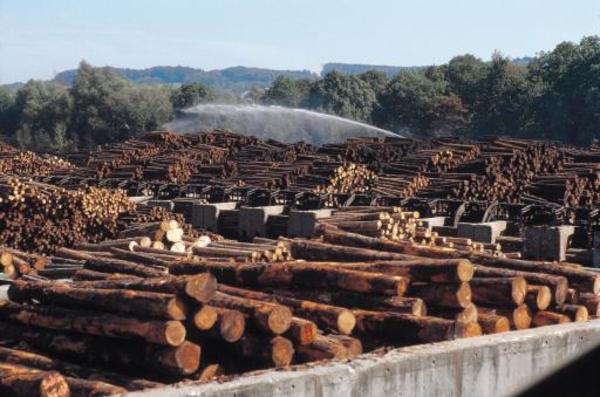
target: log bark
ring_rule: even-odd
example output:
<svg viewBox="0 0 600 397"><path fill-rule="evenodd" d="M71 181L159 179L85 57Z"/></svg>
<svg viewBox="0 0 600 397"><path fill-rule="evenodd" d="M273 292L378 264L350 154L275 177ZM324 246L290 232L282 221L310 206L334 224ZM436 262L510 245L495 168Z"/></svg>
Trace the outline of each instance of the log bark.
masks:
<svg viewBox="0 0 600 397"><path fill-rule="evenodd" d="M126 340L93 336L77 333L67 333L43 328L27 326L9 322L0 321L0 327L5 338L10 338L19 342L23 341L42 351L69 359L75 362L83 362L92 365L100 365L112 368L119 368L125 371L158 380L169 380L194 373L199 367L201 351L200 346L186 341L177 347L163 346L155 344L149 344L144 341L130 339Z"/></svg>
<svg viewBox="0 0 600 397"><path fill-rule="evenodd" d="M565 301L568 289L568 282L566 277L536 272L524 271L477 265L475 268L475 272L474 276L479 278L486 277L514 277L519 276L525 278L526 281L531 284L547 286L552 290L553 304L563 304Z"/></svg>
<svg viewBox="0 0 600 397"><path fill-rule="evenodd" d="M53 371L43 371L27 367L6 363L0 363L0 394L9 397L70 397L69 385L65 379L60 373Z"/></svg>
<svg viewBox="0 0 600 397"><path fill-rule="evenodd" d="M174 276L147 278L121 278L114 280L109 280L85 282L77 282L73 284L78 287L109 289L126 289L153 292L157 292L189 296L199 302L207 302L215 295L217 287L217 282L215 277L209 273L202 273L192 276L186 276L172 277Z"/></svg>
<svg viewBox="0 0 600 397"><path fill-rule="evenodd" d="M183 300L179 299L174 295L170 294L129 290L105 289L74 288L65 284L41 282L32 283L17 280L8 288L8 296L13 302L26 303L31 303L35 301L45 304L97 310L120 314L129 314L138 316L171 320L184 320L188 312L188 308Z"/></svg>
<svg viewBox="0 0 600 397"><path fill-rule="evenodd" d="M509 278L473 278L469 283L471 290L472 301L481 305L504 306L518 306L524 303L527 292L527 281L522 277L518 276Z"/></svg>
<svg viewBox="0 0 600 397"><path fill-rule="evenodd" d="M407 295L421 298L427 305L450 308L458 308L463 309L469 305L472 301L471 290L468 283L452 284L420 284L414 283L410 287Z"/></svg>
<svg viewBox="0 0 600 397"><path fill-rule="evenodd" d="M287 306L291 309L296 316L308 319L315 322L324 328L329 328L334 329L343 334L350 334L354 328L355 324L355 318L351 311L345 308L320 303L307 300L298 299L293 297L287 296L287 290L280 293L269 294L220 284L218 287L219 291L232 295L243 297L249 299L271 301Z"/></svg>
<svg viewBox="0 0 600 397"><path fill-rule="evenodd" d="M180 321L143 320L129 317L125 317L99 312L38 305L24 305L3 301L0 305L0 318L18 322L22 324L58 330L74 331L92 335L107 336L118 338L135 338L162 345L173 346L181 345L185 339L186 330Z"/></svg>

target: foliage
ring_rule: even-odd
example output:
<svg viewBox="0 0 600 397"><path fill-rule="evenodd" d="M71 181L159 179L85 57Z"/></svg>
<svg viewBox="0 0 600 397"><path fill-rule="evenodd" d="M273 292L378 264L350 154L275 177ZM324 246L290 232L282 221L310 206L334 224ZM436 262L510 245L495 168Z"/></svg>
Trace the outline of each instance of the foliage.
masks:
<svg viewBox="0 0 600 397"><path fill-rule="evenodd" d="M171 95L171 101L174 109L183 109L214 100L215 96L213 92L203 84L197 82L195 83L181 85L179 88L175 89Z"/></svg>

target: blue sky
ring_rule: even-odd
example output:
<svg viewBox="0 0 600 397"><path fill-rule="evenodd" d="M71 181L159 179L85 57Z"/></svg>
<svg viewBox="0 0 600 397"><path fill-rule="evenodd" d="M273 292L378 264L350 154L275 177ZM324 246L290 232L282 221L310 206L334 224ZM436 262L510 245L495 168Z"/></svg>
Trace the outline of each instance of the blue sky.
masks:
<svg viewBox="0 0 600 397"><path fill-rule="evenodd" d="M138 68L160 65L181 65L211 69L240 65L287 69L308 69L319 71L324 62L341 62L404 65L441 64L457 54L472 53L487 60L495 49L513 57L532 55L541 50L549 50L562 40L577 41L585 35L600 34L600 0L497 0L430 0L426 1L378 0L116 0L0 0L0 84L37 78L46 79L63 70L76 67L82 58L93 64Z"/></svg>

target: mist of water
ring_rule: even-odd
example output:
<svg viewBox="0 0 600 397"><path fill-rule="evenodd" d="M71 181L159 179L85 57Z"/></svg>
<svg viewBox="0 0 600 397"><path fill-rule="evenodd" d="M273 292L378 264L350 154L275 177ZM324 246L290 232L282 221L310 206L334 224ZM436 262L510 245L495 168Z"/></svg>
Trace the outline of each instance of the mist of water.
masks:
<svg viewBox="0 0 600 397"><path fill-rule="evenodd" d="M262 139L274 139L278 141L289 143L303 141L317 145L328 143L342 142L351 137L398 137L398 134L360 122L336 116L303 109L299 109L276 106L249 105L207 104L202 104L184 110L180 116L163 127L168 130L183 133L196 133L220 128L230 130L236 133L256 136Z"/></svg>

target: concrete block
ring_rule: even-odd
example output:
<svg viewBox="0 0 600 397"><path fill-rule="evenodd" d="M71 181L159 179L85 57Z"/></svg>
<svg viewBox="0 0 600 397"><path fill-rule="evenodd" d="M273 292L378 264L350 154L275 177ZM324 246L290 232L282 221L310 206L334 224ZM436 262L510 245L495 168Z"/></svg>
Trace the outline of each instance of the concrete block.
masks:
<svg viewBox="0 0 600 397"><path fill-rule="evenodd" d="M457 227L457 236L471 239L474 241L486 243L495 243L496 240L506 228L508 222L504 221L492 221L494 222L478 223L459 223Z"/></svg>
<svg viewBox="0 0 600 397"><path fill-rule="evenodd" d="M187 223L191 223L192 219L193 207L196 204L200 204L203 202L199 199L193 198L177 198L172 200L174 204L173 210L175 213L179 213L183 215Z"/></svg>
<svg viewBox="0 0 600 397"><path fill-rule="evenodd" d="M232 210L236 208L237 202L224 202L222 203L200 204L194 204L192 208L192 216L191 223L194 227L213 231L217 231L219 212L222 210Z"/></svg>
<svg viewBox="0 0 600 397"><path fill-rule="evenodd" d="M147 203L150 199L151 201L152 196L130 196L129 195L128 200L136 204L140 204Z"/></svg>
<svg viewBox="0 0 600 397"><path fill-rule="evenodd" d="M434 227L443 227L445 223L445 217L432 217L428 218L420 218L418 219L422 224L425 228L431 229Z"/></svg>
<svg viewBox="0 0 600 397"><path fill-rule="evenodd" d="M507 396L516 395L529 385L583 354L598 346L600 342L600 321L590 321L583 323L571 323L444 342L399 348L383 354L365 354L351 360L331 361L288 370L258 372L224 381L217 381L200 384L181 384L127 393L126 397L229 397L234 396L257 397L338 397L357 396L366 397L395 396L434 397L443 396L456 397Z"/></svg>
<svg viewBox="0 0 600 397"><path fill-rule="evenodd" d="M173 201L169 200L150 200L146 203L150 206L155 207L161 207L166 209L170 211L173 211L174 207L174 205Z"/></svg>
<svg viewBox="0 0 600 397"><path fill-rule="evenodd" d="M251 239L256 236L266 236L266 221L270 215L279 215L283 213L285 206L281 205L277 205L273 206L253 207L241 207L239 211L239 228L241 236Z"/></svg>
<svg viewBox="0 0 600 397"><path fill-rule="evenodd" d="M311 237L314 235L317 218L318 219L330 217L332 213L332 209L321 209L317 210L298 211L294 210L290 211L288 221L287 235L290 237Z"/></svg>
<svg viewBox="0 0 600 397"><path fill-rule="evenodd" d="M566 259L566 253L568 246L568 239L574 232L574 226L569 225L555 226L531 226L524 229L524 239L522 251L522 255L526 258L542 260L563 261Z"/></svg>
<svg viewBox="0 0 600 397"><path fill-rule="evenodd" d="M441 236L457 237L457 228L452 226L433 226L432 229L433 232L436 232Z"/></svg>

